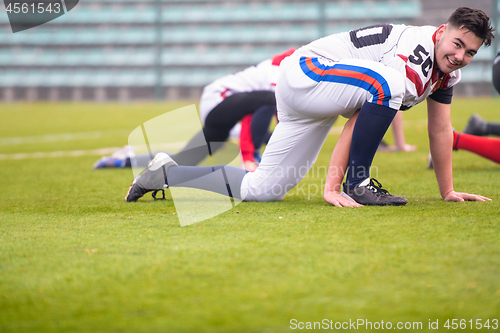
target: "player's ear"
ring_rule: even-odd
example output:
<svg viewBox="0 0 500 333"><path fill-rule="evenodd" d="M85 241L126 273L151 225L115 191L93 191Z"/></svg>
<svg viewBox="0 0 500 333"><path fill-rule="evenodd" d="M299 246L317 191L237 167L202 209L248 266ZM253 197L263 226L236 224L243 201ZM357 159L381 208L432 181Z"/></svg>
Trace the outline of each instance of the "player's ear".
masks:
<svg viewBox="0 0 500 333"><path fill-rule="evenodd" d="M436 34L436 41L439 41L441 39L447 28L447 25L445 24L443 24L437 29Z"/></svg>

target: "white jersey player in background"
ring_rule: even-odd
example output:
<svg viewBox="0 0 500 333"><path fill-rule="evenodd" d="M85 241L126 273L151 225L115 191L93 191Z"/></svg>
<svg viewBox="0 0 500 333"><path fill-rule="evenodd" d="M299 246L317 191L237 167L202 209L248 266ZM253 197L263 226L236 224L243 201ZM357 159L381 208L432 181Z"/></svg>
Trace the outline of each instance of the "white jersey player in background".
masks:
<svg viewBox="0 0 500 333"><path fill-rule="evenodd" d="M489 19L483 11L462 7L454 12L447 22L439 27L415 27L387 24L364 28L319 39L299 49L281 63L276 95L279 122L263 154L261 163L254 173L246 173L238 168L223 166L212 168L176 166L176 162L165 154L157 155L146 172L135 179L126 196L126 201L135 201L145 193L161 186L174 186L221 169L226 173L227 189L208 182L191 182L191 187L214 191L249 201L280 201L305 175L314 163L333 123L339 115L349 118L332 154L324 195L326 201L336 206L387 205L405 205L408 199L391 195L375 180L369 178L369 170L376 150L398 110L405 110L427 99L430 145L440 192L445 201L483 200L490 199L477 195L455 192L453 186L451 156L453 134L450 119L450 107L453 85L460 80L460 69L469 63L483 43L489 46L493 37ZM340 194L340 189L345 170L349 170Z"/></svg>
<svg viewBox="0 0 500 333"><path fill-rule="evenodd" d="M243 164L246 170L254 171L260 161L260 149L268 134L270 122L276 113L275 89L279 73L279 66L282 60L294 52L292 48L250 67L238 72L224 76L207 85L203 90L199 105L199 111L203 129L192 138L181 151L171 157L175 159L179 165L197 166L209 153L214 154L230 136L239 136L239 143ZM130 167L134 158L134 165L141 167L146 167L150 161L158 152L135 156L130 146L126 146L113 154L102 158L94 164L94 169ZM200 142L207 142L206 146L200 146Z"/></svg>
<svg viewBox="0 0 500 333"><path fill-rule="evenodd" d="M276 113L275 91L279 72L280 62L296 50L291 48L260 63L233 74L227 75L206 86L200 99L199 108L200 117L204 128L206 142L224 142L229 135L228 130L240 137L240 148L245 169L249 171L254 171L260 161L260 147L264 137L267 133L272 116ZM242 126L233 126L240 120Z"/></svg>

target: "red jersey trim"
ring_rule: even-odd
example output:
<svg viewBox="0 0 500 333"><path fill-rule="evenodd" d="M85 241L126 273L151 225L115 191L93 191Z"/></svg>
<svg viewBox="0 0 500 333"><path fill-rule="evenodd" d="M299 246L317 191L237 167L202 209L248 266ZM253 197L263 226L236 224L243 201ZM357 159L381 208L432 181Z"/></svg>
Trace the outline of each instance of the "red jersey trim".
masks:
<svg viewBox="0 0 500 333"><path fill-rule="evenodd" d="M222 92L221 92L220 96L224 99L227 97L227 93L228 93L230 89L228 88L227 88Z"/></svg>
<svg viewBox="0 0 500 333"><path fill-rule="evenodd" d="M431 80L428 81L424 86L422 81L418 73L407 65L405 65L406 76L414 85L417 91L418 97L422 96L426 90ZM408 57L398 54L399 57L406 62L408 61Z"/></svg>
<svg viewBox="0 0 500 333"><path fill-rule="evenodd" d="M291 48L287 50L280 54L274 55L272 58L272 65L277 66L279 66L282 60L289 56L295 52L295 48Z"/></svg>

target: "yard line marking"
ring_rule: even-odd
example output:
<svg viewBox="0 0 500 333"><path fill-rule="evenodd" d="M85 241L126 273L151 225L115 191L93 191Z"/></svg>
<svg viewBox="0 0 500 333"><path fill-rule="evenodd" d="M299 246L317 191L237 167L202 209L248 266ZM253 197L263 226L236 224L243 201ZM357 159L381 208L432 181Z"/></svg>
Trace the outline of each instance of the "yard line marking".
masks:
<svg viewBox="0 0 500 333"><path fill-rule="evenodd" d="M4 154L0 154L0 160L18 160L27 159L50 158L70 157L93 156L104 156L109 155L123 147L110 147L106 148L85 150L61 151L43 152L24 153ZM155 150L164 150L168 151L177 150L185 146L186 142L175 142L167 144L155 145L154 144Z"/></svg>
<svg viewBox="0 0 500 333"><path fill-rule="evenodd" d="M84 150L64 151L42 152L26 153L4 154L0 154L0 160L17 160L26 159L47 158L68 157L72 156L75 157L93 155L108 155L119 149L119 147L112 148L107 148L91 150Z"/></svg>
<svg viewBox="0 0 500 333"><path fill-rule="evenodd" d="M101 138L107 136L117 136L129 134L131 130L125 129L120 130L99 131L89 132L70 133L56 134L51 134L35 136L13 137L0 137L0 145L14 145L34 143L45 143L49 142L70 141L79 140L96 139Z"/></svg>

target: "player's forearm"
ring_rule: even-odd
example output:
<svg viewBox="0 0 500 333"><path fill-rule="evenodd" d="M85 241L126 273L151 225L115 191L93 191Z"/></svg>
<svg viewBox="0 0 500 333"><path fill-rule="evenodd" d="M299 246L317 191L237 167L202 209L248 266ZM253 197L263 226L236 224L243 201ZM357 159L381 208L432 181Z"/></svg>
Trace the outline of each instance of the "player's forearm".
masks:
<svg viewBox="0 0 500 333"><path fill-rule="evenodd" d="M335 193L339 193L344 176L347 167L347 163L344 165L334 164L330 163L324 191L325 195L330 192ZM332 153L332 160L337 158Z"/></svg>
<svg viewBox="0 0 500 333"><path fill-rule="evenodd" d="M443 198L450 192L454 190L453 185L452 162L453 131L451 125L433 131L429 131L430 150L432 156L435 173L440 193Z"/></svg>
<svg viewBox="0 0 500 333"><path fill-rule="evenodd" d="M348 163L352 134L352 128L344 128L342 133L338 140L332 153L327 176L325 184L325 195L329 192L339 193L341 186L346 170Z"/></svg>
<svg viewBox="0 0 500 333"><path fill-rule="evenodd" d="M358 113L355 113L348 121L345 125L332 153L324 189L325 195L330 192L339 193L344 176L347 168L349 157L353 129Z"/></svg>
<svg viewBox="0 0 500 333"><path fill-rule="evenodd" d="M449 192L453 191L452 158L453 134L453 130L451 124L451 119L450 115L451 109L451 104L443 104L429 98L427 99L428 115L428 128L430 147L435 173L441 195L444 199Z"/></svg>

